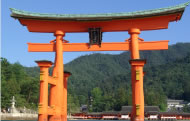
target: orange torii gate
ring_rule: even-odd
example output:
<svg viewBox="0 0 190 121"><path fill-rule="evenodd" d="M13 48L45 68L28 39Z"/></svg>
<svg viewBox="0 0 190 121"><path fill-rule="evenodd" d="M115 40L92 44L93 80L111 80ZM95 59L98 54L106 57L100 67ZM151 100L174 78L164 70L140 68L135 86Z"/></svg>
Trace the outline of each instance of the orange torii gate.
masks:
<svg viewBox="0 0 190 121"><path fill-rule="evenodd" d="M52 76L49 76L48 72L48 68L52 66L53 63L49 61L36 61L40 69L40 89L39 110L39 114L38 121L67 121L67 80L71 73L64 73L63 58L63 52L88 51L131 51L131 60L129 61L131 65L132 91L132 113L131 120L134 121L144 121L144 102L143 79L143 67L146 62L145 60L140 59L139 50L163 50L168 49L168 40L158 41L154 41L144 42L144 40L139 37L140 32L146 30L167 29L169 22L176 21L180 20L185 9L185 8L190 2L171 7L159 9L126 13L108 14L81 14L77 15L69 14L46 14L32 13L19 10L11 8L12 13L11 16L19 20L22 25L27 26L28 30L32 32L54 33L55 39L49 43L28 43L28 48L29 52L55 52L55 62ZM126 31L130 34L130 38L122 42L101 43L102 32L114 32L116 31ZM68 43L68 41L64 40L65 33L71 33L74 32L89 32L90 36L90 43ZM48 84L51 84L49 99L48 98Z"/></svg>

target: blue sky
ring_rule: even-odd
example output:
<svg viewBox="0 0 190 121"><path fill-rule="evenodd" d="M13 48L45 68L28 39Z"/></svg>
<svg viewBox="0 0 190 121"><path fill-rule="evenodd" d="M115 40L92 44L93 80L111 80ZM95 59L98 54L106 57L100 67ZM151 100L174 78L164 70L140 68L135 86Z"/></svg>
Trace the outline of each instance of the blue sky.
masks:
<svg viewBox="0 0 190 121"><path fill-rule="evenodd" d="M9 8L14 8L27 11L41 13L71 14L84 14L107 13L132 12L133 11L145 10L161 8L165 7L172 6L187 2L187 0L92 0L31 0L1 0L1 31L1 53L2 57L7 58L9 62L13 63L18 62L25 66L36 66L34 61L44 59L54 61L54 52L39 52L27 52L27 42L36 43L49 43L49 41L54 39L53 34L49 33L34 33L28 32L27 28L23 26L16 20L10 17L11 12L10 12ZM179 22L173 22L169 24L169 28L164 30L144 31L140 34L140 37L147 41L166 40L170 40L170 45L179 42L190 42L190 7L188 6L185 11L182 18ZM103 42L122 42L129 37L128 32L108 32L103 34ZM82 42L88 42L88 33L67 33L65 39L70 41L71 43ZM64 52L64 63L67 63L80 56L93 53L95 52ZM118 54L122 52L102 52L105 53L114 54Z"/></svg>

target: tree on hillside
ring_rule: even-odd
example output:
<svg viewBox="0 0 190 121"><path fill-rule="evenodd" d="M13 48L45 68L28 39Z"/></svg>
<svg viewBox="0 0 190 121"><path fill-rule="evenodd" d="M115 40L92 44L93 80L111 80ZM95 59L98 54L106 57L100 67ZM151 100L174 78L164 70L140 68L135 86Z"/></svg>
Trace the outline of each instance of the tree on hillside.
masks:
<svg viewBox="0 0 190 121"><path fill-rule="evenodd" d="M115 108L114 109L118 111L120 111L122 106L124 106L128 105L128 102L127 97L128 99L126 89L122 88L118 88L114 98L116 99L115 106Z"/></svg>
<svg viewBox="0 0 190 121"><path fill-rule="evenodd" d="M95 112L99 112L103 111L103 106L104 108L103 102L103 98L101 89L98 87L97 87L93 88L93 90L91 92L92 100L93 98L92 105L92 110Z"/></svg>

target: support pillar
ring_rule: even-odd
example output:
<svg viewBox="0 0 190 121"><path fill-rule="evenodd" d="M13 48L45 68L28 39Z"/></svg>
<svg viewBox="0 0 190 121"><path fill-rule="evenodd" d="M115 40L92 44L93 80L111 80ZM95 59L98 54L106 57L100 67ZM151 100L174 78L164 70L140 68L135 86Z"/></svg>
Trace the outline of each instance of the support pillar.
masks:
<svg viewBox="0 0 190 121"><path fill-rule="evenodd" d="M67 121L67 85L68 77L72 74L69 72L64 71L64 82L63 95L63 104L64 110L62 116L62 121Z"/></svg>
<svg viewBox="0 0 190 121"><path fill-rule="evenodd" d="M36 61L36 62L40 68L40 89L39 104L39 110L38 121L48 121L48 76L49 78L48 68L52 66L52 62L48 61Z"/></svg>
<svg viewBox="0 0 190 121"><path fill-rule="evenodd" d="M143 80L143 75L144 77L143 71L143 67L146 62L146 60L138 59L134 59L129 61L132 67L131 71L132 75L132 86L133 94L132 92L133 100L132 116L131 119L133 121L144 121L144 97Z"/></svg>
<svg viewBox="0 0 190 121"><path fill-rule="evenodd" d="M139 63L140 56L139 49L139 39L140 29L136 28L132 28L127 32L131 35L129 41L130 39L130 45L131 59L134 60L129 62L133 65L131 65L131 70L132 88L132 108L131 117L131 121L144 121L144 99L143 82L143 70L141 66L136 66L133 64ZM139 78L137 82L136 77L138 77ZM138 61L133 61L136 60Z"/></svg>
<svg viewBox="0 0 190 121"><path fill-rule="evenodd" d="M130 40L130 47L131 55L131 59L140 59L139 48L139 36L138 35L140 34L140 30L136 28L133 28L131 29L127 32L131 35Z"/></svg>
<svg viewBox="0 0 190 121"><path fill-rule="evenodd" d="M65 35L65 33L61 31L57 30L54 34L55 37L56 35L55 44L55 65L53 69L53 77L56 78L56 86L53 86L52 84L50 91L50 106L56 107L55 108L55 115L53 115L49 117L49 121L61 121L62 119L62 114L64 110L65 107L63 107L63 98L60 97L63 97L63 84L64 86L63 80L63 76L64 76L63 72L64 68L63 61L63 50L62 46L63 42L63 38Z"/></svg>

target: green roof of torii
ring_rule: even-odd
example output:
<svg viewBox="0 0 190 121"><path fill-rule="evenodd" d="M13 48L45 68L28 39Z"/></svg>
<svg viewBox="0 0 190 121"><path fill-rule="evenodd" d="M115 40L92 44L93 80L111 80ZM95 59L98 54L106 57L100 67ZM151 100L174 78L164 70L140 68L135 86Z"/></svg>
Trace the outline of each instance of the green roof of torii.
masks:
<svg viewBox="0 0 190 121"><path fill-rule="evenodd" d="M14 9L16 8L10 8L10 9L12 12L11 16L14 18L32 19L50 20L68 20L83 21L96 20L94 21L100 20L104 20L121 19L128 19L139 18L155 16L165 15L177 13L183 13L185 9L185 7L189 5L190 1L188 2L174 6L163 8L156 9L150 10L141 11L122 13L116 13L98 14L53 14L33 13L25 11Z"/></svg>

